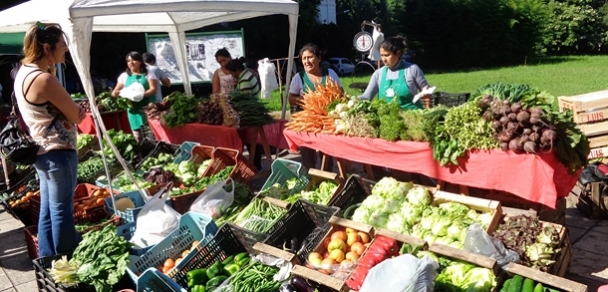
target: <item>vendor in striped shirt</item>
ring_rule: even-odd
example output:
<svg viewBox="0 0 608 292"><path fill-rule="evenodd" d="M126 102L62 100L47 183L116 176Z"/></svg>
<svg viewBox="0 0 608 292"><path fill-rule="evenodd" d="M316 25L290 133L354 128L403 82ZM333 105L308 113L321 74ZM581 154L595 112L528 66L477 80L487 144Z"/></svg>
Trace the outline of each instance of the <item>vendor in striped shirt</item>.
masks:
<svg viewBox="0 0 608 292"><path fill-rule="evenodd" d="M250 69L245 67L246 60L243 56L238 59L234 59L230 61L224 66L237 81L235 91L242 93L254 95L258 95L260 91L260 85L259 81L258 74Z"/></svg>

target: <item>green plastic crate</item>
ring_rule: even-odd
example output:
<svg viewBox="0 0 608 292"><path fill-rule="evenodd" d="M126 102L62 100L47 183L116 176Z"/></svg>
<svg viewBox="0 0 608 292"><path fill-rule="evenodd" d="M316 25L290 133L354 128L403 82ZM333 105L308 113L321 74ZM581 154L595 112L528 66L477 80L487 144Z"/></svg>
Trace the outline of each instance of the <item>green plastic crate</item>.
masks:
<svg viewBox="0 0 608 292"><path fill-rule="evenodd" d="M268 179L263 186L261 190L265 190L269 188L273 185L277 183L283 187L287 187L287 181L294 178L298 178L297 179L296 185L290 190L290 194L295 194L300 192L305 189L308 184L310 180L307 169L299 162L278 158L273 161L271 168L272 172Z"/></svg>

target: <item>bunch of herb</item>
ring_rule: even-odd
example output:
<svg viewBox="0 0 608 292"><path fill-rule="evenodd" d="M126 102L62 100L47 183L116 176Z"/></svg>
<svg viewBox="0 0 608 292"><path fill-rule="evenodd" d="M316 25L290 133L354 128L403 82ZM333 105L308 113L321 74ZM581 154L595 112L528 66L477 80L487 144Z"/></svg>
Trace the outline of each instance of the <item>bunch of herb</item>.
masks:
<svg viewBox="0 0 608 292"><path fill-rule="evenodd" d="M171 128L189 123L195 122L197 119L197 106L199 102L194 96L190 96L183 93L175 92L162 99L168 105L169 109L166 114L161 115L161 120L167 127Z"/></svg>
<svg viewBox="0 0 608 292"><path fill-rule="evenodd" d="M379 130L379 137L389 141L406 140L406 141L411 139L407 133L405 125L400 115L401 109L398 103L394 100L391 102L387 102L383 100L376 100L371 103L375 108L380 121Z"/></svg>
<svg viewBox="0 0 608 292"><path fill-rule="evenodd" d="M132 107L132 102L125 98L114 98L109 91L105 91L107 92L102 92L96 96L96 102L98 105L99 110L103 112L107 112L125 110Z"/></svg>
<svg viewBox="0 0 608 292"><path fill-rule="evenodd" d="M112 142L120 153L122 157L128 161L132 161L137 157L139 145L135 138L132 134L124 133L122 130L118 131L111 129L106 132L111 138ZM105 140L104 141L104 148L103 150L106 156L113 158L115 157L114 153Z"/></svg>
<svg viewBox="0 0 608 292"><path fill-rule="evenodd" d="M240 120L239 122L240 126L257 125L262 125L272 123L273 119L269 114L268 110L264 104L259 100L258 96L242 93L234 93L230 95L230 103L240 116Z"/></svg>
<svg viewBox="0 0 608 292"><path fill-rule="evenodd" d="M440 121L444 117L448 110L446 106L441 105L427 110L412 110L402 111L400 115L407 129L406 131L411 140L421 142L430 142L434 135L435 129Z"/></svg>

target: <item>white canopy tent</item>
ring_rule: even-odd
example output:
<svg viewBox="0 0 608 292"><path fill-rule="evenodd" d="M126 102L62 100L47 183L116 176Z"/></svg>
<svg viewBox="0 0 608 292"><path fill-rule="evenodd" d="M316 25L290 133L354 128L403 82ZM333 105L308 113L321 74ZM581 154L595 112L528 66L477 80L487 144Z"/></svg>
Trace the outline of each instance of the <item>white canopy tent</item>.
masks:
<svg viewBox="0 0 608 292"><path fill-rule="evenodd" d="M37 22L59 24L69 39L69 47L71 55L84 87L87 96L91 104L95 104L94 89L90 74L90 58L95 57L90 55L92 32L167 32L171 40L180 72L187 72L187 58L185 50L185 32L191 30L213 24L276 14L288 15L290 40L288 55L288 72L292 71L297 28L298 4L290 0L51 0L31 0L0 12L0 32L24 32ZM108 137L96 106L90 106L98 132L102 133L119 158L120 155ZM191 84L188 74L181 74L186 94L192 94ZM288 91L285 91L283 106L283 118L286 110L286 99ZM124 169L129 169L123 159L119 159ZM286 84L290 84L291 77L288 73Z"/></svg>
<svg viewBox="0 0 608 292"><path fill-rule="evenodd" d="M298 4L290 0L52 0L32 0L0 12L0 32L24 32L37 22L60 24L70 40L69 48L82 81L86 94L90 99L95 95L90 75L90 49L92 32L168 32L171 40L180 72L187 72L187 58L185 50L185 31L223 22L227 22L267 15L283 14L288 16L290 41L288 55L288 73L292 70L297 28ZM182 78L186 93L191 94L191 84L188 74L183 74ZM287 75L287 85L292 77ZM287 105L284 101L283 116Z"/></svg>

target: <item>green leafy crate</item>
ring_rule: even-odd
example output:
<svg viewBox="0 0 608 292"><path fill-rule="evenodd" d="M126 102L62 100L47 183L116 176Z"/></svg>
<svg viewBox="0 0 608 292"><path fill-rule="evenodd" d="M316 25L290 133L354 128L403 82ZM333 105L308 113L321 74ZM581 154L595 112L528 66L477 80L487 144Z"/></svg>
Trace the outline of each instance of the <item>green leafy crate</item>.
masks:
<svg viewBox="0 0 608 292"><path fill-rule="evenodd" d="M192 150L195 146L200 145L200 143L188 141L186 141L181 144L173 162L173 163L178 164L183 161L185 161L189 160L192 156Z"/></svg>
<svg viewBox="0 0 608 292"><path fill-rule="evenodd" d="M377 182L363 178L359 175L353 174L346 181L343 188L332 198L328 205L340 208L341 216L347 219L351 217L357 204L362 202L370 195L373 188Z"/></svg>
<svg viewBox="0 0 608 292"><path fill-rule="evenodd" d="M176 267L179 268L194 256L198 247L206 245L215 235L218 229L211 218L195 212L187 212L181 216L180 220L179 227L140 257L129 262L127 272L133 281L137 282L139 273L143 272L150 267L162 266L167 258L178 259L184 250L190 250L194 242L198 240L198 243Z"/></svg>
<svg viewBox="0 0 608 292"><path fill-rule="evenodd" d="M466 103L470 97L471 93L454 93L438 92L433 93L431 98L433 106L444 105L448 107L452 107L460 105Z"/></svg>
<svg viewBox="0 0 608 292"><path fill-rule="evenodd" d="M339 209L336 207L325 206L311 203L303 199L299 199L290 206L286 214L279 219L268 232L269 236L263 243L282 249L285 242L289 242L292 238L305 239L307 243L304 249L297 256L301 263L305 263L308 256L316 247L324 237L331 226L328 222L332 216L338 213Z"/></svg>
<svg viewBox="0 0 608 292"><path fill-rule="evenodd" d="M209 267L217 261L222 261L230 256L243 252L250 254L255 254L253 247L255 243L264 241L266 236L254 233L243 229L231 223L227 223L222 225L213 239L205 245L200 245L192 257L187 261L183 260L182 263L168 273L168 276L175 280L180 286L187 287L187 273L192 270Z"/></svg>
<svg viewBox="0 0 608 292"><path fill-rule="evenodd" d="M152 291L175 292L181 292L185 290L170 278L155 268L149 268L142 273L137 282L138 291Z"/></svg>
<svg viewBox="0 0 608 292"><path fill-rule="evenodd" d="M62 254L48 257L41 257L33 260L34 269L38 291L51 292L95 292L95 288L91 285L83 284L81 283L75 286L70 287L66 287L56 284L49 273L49 271L52 267L52 262L55 260L59 260L64 255L68 256L68 261L71 257L71 254ZM123 289L136 289L127 276L125 275L118 283L113 286L113 291L119 291ZM167 291L165 290L157 290L160 291Z"/></svg>
<svg viewBox="0 0 608 292"><path fill-rule="evenodd" d="M278 183L282 187L287 188L287 184L288 180L296 178L297 180L296 185L290 189L290 194L294 194L299 193L306 188L311 178L308 176L306 168L300 163L294 161L278 158L273 161L271 168L271 174L261 189L261 191L265 190Z"/></svg>

